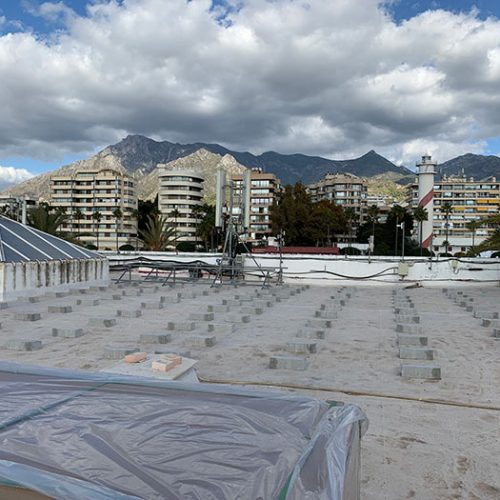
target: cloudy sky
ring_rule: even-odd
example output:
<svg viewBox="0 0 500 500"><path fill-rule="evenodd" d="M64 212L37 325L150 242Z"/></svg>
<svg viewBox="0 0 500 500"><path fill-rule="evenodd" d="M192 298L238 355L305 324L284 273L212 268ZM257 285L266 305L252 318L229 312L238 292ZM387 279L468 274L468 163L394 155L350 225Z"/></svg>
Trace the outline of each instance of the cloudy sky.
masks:
<svg viewBox="0 0 500 500"><path fill-rule="evenodd" d="M0 184L10 183L89 155L133 132L161 140L216 142L237 150L295 152L338 158L356 157L372 149L399 163L411 166L422 153L432 153L440 162L466 152L500 154L500 0L159 0L0 0Z"/></svg>

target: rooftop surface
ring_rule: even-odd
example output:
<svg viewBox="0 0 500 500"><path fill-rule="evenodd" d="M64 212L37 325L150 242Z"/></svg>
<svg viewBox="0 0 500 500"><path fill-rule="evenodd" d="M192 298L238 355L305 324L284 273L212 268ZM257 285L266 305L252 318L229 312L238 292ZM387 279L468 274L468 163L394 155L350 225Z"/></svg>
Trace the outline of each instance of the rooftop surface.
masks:
<svg viewBox="0 0 500 500"><path fill-rule="evenodd" d="M192 358L199 359L197 370L201 381L245 384L250 386L280 388L327 400L351 402L361 406L370 420L370 426L362 442L362 498L389 499L498 498L500 494L500 393L497 388L500 378L500 344L493 336L494 322L485 327L470 306L479 311L499 311L500 287L493 285L453 287L448 295L439 288L366 287L314 286L300 291L298 284L280 288L232 287L210 288L206 285L162 287L149 283L136 286L96 288L57 297L52 293L41 297L39 302L15 301L0 311L0 345L5 346L21 339L42 341L42 348L34 351L0 350L0 359L47 366L97 371L115 366L119 360L105 359L105 347L135 347L152 353L156 346L140 343L140 335L147 333L171 333L171 341L162 347L189 352ZM436 356L436 360L417 362L421 365L437 364L441 369L441 380L408 379L401 377L394 290L398 301L410 299L420 320L421 335L425 335ZM269 369L270 356L298 356L306 359L306 370ZM287 342L308 341L316 343L317 352L312 354L291 354L287 349ZM84 335L76 338L52 337L52 328L73 330L82 328ZM216 336L213 347L198 347L188 339L194 335ZM306 326L308 321L324 319L316 315L337 316L331 319L331 327ZM96 318L116 320L116 325L108 327L89 325ZM324 339L297 338L324 329ZM466 293L469 304L460 308L461 299L455 292ZM23 313L41 314L39 320L27 321ZM215 306L214 318L190 315L208 314L209 306ZM342 300L334 310L332 296Z"/></svg>

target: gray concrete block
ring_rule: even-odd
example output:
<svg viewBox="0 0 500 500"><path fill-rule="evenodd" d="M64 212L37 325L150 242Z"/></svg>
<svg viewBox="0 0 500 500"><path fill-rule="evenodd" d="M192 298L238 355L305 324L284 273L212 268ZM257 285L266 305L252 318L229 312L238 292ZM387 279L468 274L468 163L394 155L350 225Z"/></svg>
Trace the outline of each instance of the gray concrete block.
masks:
<svg viewBox="0 0 500 500"><path fill-rule="evenodd" d="M240 315L236 313L232 313L227 315L223 318L225 322L238 323L248 323L252 320L250 315Z"/></svg>
<svg viewBox="0 0 500 500"><path fill-rule="evenodd" d="M493 336L496 338L500 338L500 328L494 328L493 331Z"/></svg>
<svg viewBox="0 0 500 500"><path fill-rule="evenodd" d="M208 323L207 326L207 332L211 332L221 334L228 334L233 333L235 329L235 325L232 323Z"/></svg>
<svg viewBox="0 0 500 500"><path fill-rule="evenodd" d="M99 299L87 298L85 299L77 299L76 304L79 305L86 307L92 307L100 305L100 301Z"/></svg>
<svg viewBox="0 0 500 500"><path fill-rule="evenodd" d="M247 306L241 308L241 312L246 315L259 315L263 314L263 310L262 308Z"/></svg>
<svg viewBox="0 0 500 500"><path fill-rule="evenodd" d="M419 316L405 315L397 315L396 318L396 322L399 323L410 323L419 324L420 322L420 318Z"/></svg>
<svg viewBox="0 0 500 500"><path fill-rule="evenodd" d="M306 326L318 329L331 328L332 324L331 320L327 319L321 319L316 318L312 319L308 319L306 322Z"/></svg>
<svg viewBox="0 0 500 500"><path fill-rule="evenodd" d="M133 318L137 318L141 316L142 316L142 311L140 310L118 309L120 310L117 310L117 317Z"/></svg>
<svg viewBox="0 0 500 500"><path fill-rule="evenodd" d="M144 333L140 335L140 343L155 344L166 344L172 340L172 335L169 333Z"/></svg>
<svg viewBox="0 0 500 500"><path fill-rule="evenodd" d="M111 346L105 346L103 354L106 359L123 359L126 355L130 354L141 351L138 347L133 347Z"/></svg>
<svg viewBox="0 0 500 500"><path fill-rule="evenodd" d="M23 296L25 297L20 297L17 299L19 302L28 303L36 303L40 302L40 297L38 296Z"/></svg>
<svg viewBox="0 0 500 500"><path fill-rule="evenodd" d="M165 304L174 303L180 303L180 298L176 296L160 296L159 299L160 302Z"/></svg>
<svg viewBox="0 0 500 500"><path fill-rule="evenodd" d="M423 333L423 330L421 326L417 324L411 323L398 323L396 326L396 331L398 332L412 334L417 334L419 335Z"/></svg>
<svg viewBox="0 0 500 500"><path fill-rule="evenodd" d="M213 321L214 319L214 314L212 313L195 312L189 314L189 318L190 320L199 321Z"/></svg>
<svg viewBox="0 0 500 500"><path fill-rule="evenodd" d="M321 310L315 312L315 317L323 319L337 319L338 317L338 312L335 310Z"/></svg>
<svg viewBox="0 0 500 500"><path fill-rule="evenodd" d="M299 341L289 341L286 345L288 352L295 354L313 354L317 352L317 342Z"/></svg>
<svg viewBox="0 0 500 500"><path fill-rule="evenodd" d="M307 367L307 361L305 358L292 356L271 356L269 364L269 368L274 369L285 369L297 371L304 371Z"/></svg>
<svg viewBox="0 0 500 500"><path fill-rule="evenodd" d="M18 312L17 312L14 316L16 320L23 321L28 321L32 322L33 321L37 321L41 319L41 314L39 313Z"/></svg>
<svg viewBox="0 0 500 500"><path fill-rule="evenodd" d="M494 327L492 328L500 327L500 320L496 319L491 319L483 318L481 321L481 325L484 327Z"/></svg>
<svg viewBox="0 0 500 500"><path fill-rule="evenodd" d="M111 298L113 299L111 300L122 300L123 296L124 295L118 294L113 294Z"/></svg>
<svg viewBox="0 0 500 500"><path fill-rule="evenodd" d="M195 330L195 326L196 326L194 322L186 321L175 321L173 322L168 322L167 325L167 330L172 331L191 331Z"/></svg>
<svg viewBox="0 0 500 500"><path fill-rule="evenodd" d="M75 329L69 328L53 328L52 331L52 336L54 337L67 338L76 338L80 337L84 335L84 330L80 328Z"/></svg>
<svg viewBox="0 0 500 500"><path fill-rule="evenodd" d="M55 291L57 292L49 292L45 293L45 297L50 298L61 298L65 297L69 295L69 292L59 291Z"/></svg>
<svg viewBox="0 0 500 500"><path fill-rule="evenodd" d="M473 315L475 318L482 319L499 319L499 313L496 311L478 309L474 309L474 311Z"/></svg>
<svg viewBox="0 0 500 500"><path fill-rule="evenodd" d="M131 289L133 290L126 290L124 294L123 295L127 297L135 297L140 296L144 293L140 290L135 290Z"/></svg>
<svg viewBox="0 0 500 500"><path fill-rule="evenodd" d="M38 340L18 339L14 339L6 341L5 348L9 350L26 351L31 351L38 350L42 348L42 342Z"/></svg>
<svg viewBox="0 0 500 500"><path fill-rule="evenodd" d="M183 357L190 358L191 356L191 351L180 348L170 347L155 347L154 350L154 354L175 354Z"/></svg>
<svg viewBox="0 0 500 500"><path fill-rule="evenodd" d="M320 330L310 329L302 328L304 329L299 329L296 334L296 337L301 338L326 339L326 333L324 330Z"/></svg>
<svg viewBox="0 0 500 500"><path fill-rule="evenodd" d="M216 337L208 335L194 335L186 338L186 343L194 347L213 347L216 343Z"/></svg>
<svg viewBox="0 0 500 500"><path fill-rule="evenodd" d="M398 335L398 342L400 347L423 346L428 346L428 336L410 335Z"/></svg>
<svg viewBox="0 0 500 500"><path fill-rule="evenodd" d="M428 365L406 364L401 364L401 376L405 378L412 378L434 380L441 380L441 370L439 366L435 365Z"/></svg>
<svg viewBox="0 0 500 500"><path fill-rule="evenodd" d="M49 313L61 313L63 314L72 313L73 310L71 306L64 305L62 306L53 305L49 305L47 309Z"/></svg>
<svg viewBox="0 0 500 500"><path fill-rule="evenodd" d="M7 309L9 307L9 303L5 302L0 302L0 310Z"/></svg>
<svg viewBox="0 0 500 500"><path fill-rule="evenodd" d="M153 301L149 302L142 302L141 304L141 309L158 310L163 309L166 305L162 302L158 301Z"/></svg>
<svg viewBox="0 0 500 500"><path fill-rule="evenodd" d="M207 308L208 312L215 313L224 313L229 311L230 310L229 306L223 305L209 305Z"/></svg>
<svg viewBox="0 0 500 500"><path fill-rule="evenodd" d="M116 319L112 318L103 318L95 317L89 319L89 325L93 327L103 327L107 328L115 326L117 324Z"/></svg>
<svg viewBox="0 0 500 500"><path fill-rule="evenodd" d="M400 347L399 354L400 359L424 360L433 360L435 356L435 351L429 348L413 347Z"/></svg>
<svg viewBox="0 0 500 500"><path fill-rule="evenodd" d="M91 286L90 285L89 290L97 292L102 292L109 291L107 290L111 287L105 286Z"/></svg>
<svg viewBox="0 0 500 500"><path fill-rule="evenodd" d="M222 305L225 305L233 307L242 305L242 301L234 299L223 299L222 301Z"/></svg>
<svg viewBox="0 0 500 500"><path fill-rule="evenodd" d="M414 315L416 314L416 310L411 308L395 308L394 312L395 312L396 315Z"/></svg>
<svg viewBox="0 0 500 500"><path fill-rule="evenodd" d="M254 306L258 308L264 309L273 306L273 302L269 300L258 300L254 301Z"/></svg>

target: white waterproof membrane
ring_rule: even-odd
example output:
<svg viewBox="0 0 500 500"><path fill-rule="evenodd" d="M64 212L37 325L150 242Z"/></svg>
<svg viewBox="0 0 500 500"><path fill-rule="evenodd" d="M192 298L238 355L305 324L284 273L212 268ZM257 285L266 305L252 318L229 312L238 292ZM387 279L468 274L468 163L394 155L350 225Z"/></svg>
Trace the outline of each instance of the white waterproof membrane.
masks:
<svg viewBox="0 0 500 500"><path fill-rule="evenodd" d="M359 497L359 466L360 438L367 425L366 417L358 407L351 405L332 407L316 399L275 392L244 390L227 386L211 386L41 368L2 362L0 368L0 484L23 487L59 499L204 499L354 499Z"/></svg>

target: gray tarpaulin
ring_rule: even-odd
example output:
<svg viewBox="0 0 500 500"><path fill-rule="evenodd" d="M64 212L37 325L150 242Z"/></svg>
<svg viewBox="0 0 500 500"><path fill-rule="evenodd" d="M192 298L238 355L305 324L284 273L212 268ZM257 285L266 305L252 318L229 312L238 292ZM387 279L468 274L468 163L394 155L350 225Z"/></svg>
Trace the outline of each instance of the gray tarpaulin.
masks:
<svg viewBox="0 0 500 500"><path fill-rule="evenodd" d="M223 500L244 499L355 499L359 497L359 446L367 421L361 410L353 405L332 407L316 399L284 393L247 390L232 387L160 381L139 378L44 368L0 362L0 483L25 487L58 499L126 499L130 498Z"/></svg>

